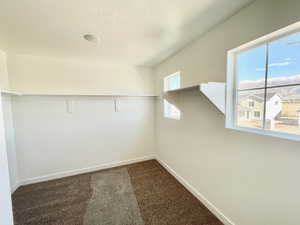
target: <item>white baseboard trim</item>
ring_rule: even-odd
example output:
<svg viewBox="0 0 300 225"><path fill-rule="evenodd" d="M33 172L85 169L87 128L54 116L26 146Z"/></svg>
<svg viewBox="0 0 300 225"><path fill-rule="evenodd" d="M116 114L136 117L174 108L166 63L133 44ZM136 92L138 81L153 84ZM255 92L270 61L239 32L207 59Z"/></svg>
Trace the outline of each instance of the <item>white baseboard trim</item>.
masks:
<svg viewBox="0 0 300 225"><path fill-rule="evenodd" d="M170 173L188 190L201 202L215 215L218 219L226 225L236 225L228 218L216 207L208 200L198 191L182 177L175 171L166 163L162 160L158 158L155 159Z"/></svg>
<svg viewBox="0 0 300 225"><path fill-rule="evenodd" d="M71 176L102 170L130 164L134 163L141 162L153 159L155 159L155 155L148 155L150 156L141 157L133 159L116 162L109 163L97 166L67 171L46 175L23 180L19 182L19 186L37 183L47 181L58 179Z"/></svg>
<svg viewBox="0 0 300 225"><path fill-rule="evenodd" d="M11 194L12 194L22 185L18 182L17 182L12 186L11 190Z"/></svg>

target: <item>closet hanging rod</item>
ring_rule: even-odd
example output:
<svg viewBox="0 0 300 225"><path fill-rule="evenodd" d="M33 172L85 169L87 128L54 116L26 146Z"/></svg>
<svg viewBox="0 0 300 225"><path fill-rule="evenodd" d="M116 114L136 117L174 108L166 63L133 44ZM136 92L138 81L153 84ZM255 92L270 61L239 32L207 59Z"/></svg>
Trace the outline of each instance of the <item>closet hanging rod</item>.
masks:
<svg viewBox="0 0 300 225"><path fill-rule="evenodd" d="M110 93L88 93L84 94L76 93L35 93L25 92L21 92L6 90L1 90L1 94L6 94L22 96L22 95L25 96L102 96L106 97L104 96L110 97L108 96L117 97L158 97L158 95L150 94L122 94L116 93L118 94Z"/></svg>

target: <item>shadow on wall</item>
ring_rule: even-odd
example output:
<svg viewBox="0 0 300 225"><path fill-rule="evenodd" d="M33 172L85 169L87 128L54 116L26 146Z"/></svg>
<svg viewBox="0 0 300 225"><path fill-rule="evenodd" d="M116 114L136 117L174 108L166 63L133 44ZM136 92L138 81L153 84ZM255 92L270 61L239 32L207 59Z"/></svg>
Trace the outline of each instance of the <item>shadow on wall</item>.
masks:
<svg viewBox="0 0 300 225"><path fill-rule="evenodd" d="M180 111L182 116L190 108L185 106L187 102L191 102L193 101L194 103L199 102L205 102L208 106L206 107L211 107L216 113L220 115L225 115L219 111L210 101L208 98L197 89L192 89L194 90L189 90L174 92L169 92L163 93L163 99L167 100L170 104L174 105Z"/></svg>

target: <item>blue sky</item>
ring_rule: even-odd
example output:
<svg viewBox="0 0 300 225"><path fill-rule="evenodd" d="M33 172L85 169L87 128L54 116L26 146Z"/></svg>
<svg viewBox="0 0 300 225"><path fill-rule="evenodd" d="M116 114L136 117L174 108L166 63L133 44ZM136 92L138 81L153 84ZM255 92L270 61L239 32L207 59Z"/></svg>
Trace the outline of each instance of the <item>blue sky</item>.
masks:
<svg viewBox="0 0 300 225"><path fill-rule="evenodd" d="M269 44L269 73L268 77L270 78L290 76L296 75L300 75L300 38L300 33L289 37ZM266 46L262 46L255 49L253 49L238 56L238 77L239 81L252 80L257 80L264 79L265 75ZM294 42L299 42L299 43L290 44Z"/></svg>

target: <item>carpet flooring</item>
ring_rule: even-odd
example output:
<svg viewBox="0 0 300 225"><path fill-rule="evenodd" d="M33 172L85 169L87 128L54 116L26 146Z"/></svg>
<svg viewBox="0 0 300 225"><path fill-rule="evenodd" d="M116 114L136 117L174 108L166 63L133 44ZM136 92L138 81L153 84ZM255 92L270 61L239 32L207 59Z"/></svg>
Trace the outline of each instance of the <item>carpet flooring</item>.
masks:
<svg viewBox="0 0 300 225"><path fill-rule="evenodd" d="M130 165L66 178L20 187L13 195L13 204L15 225L223 225L220 221L200 202L189 192L155 160L143 162Z"/></svg>

